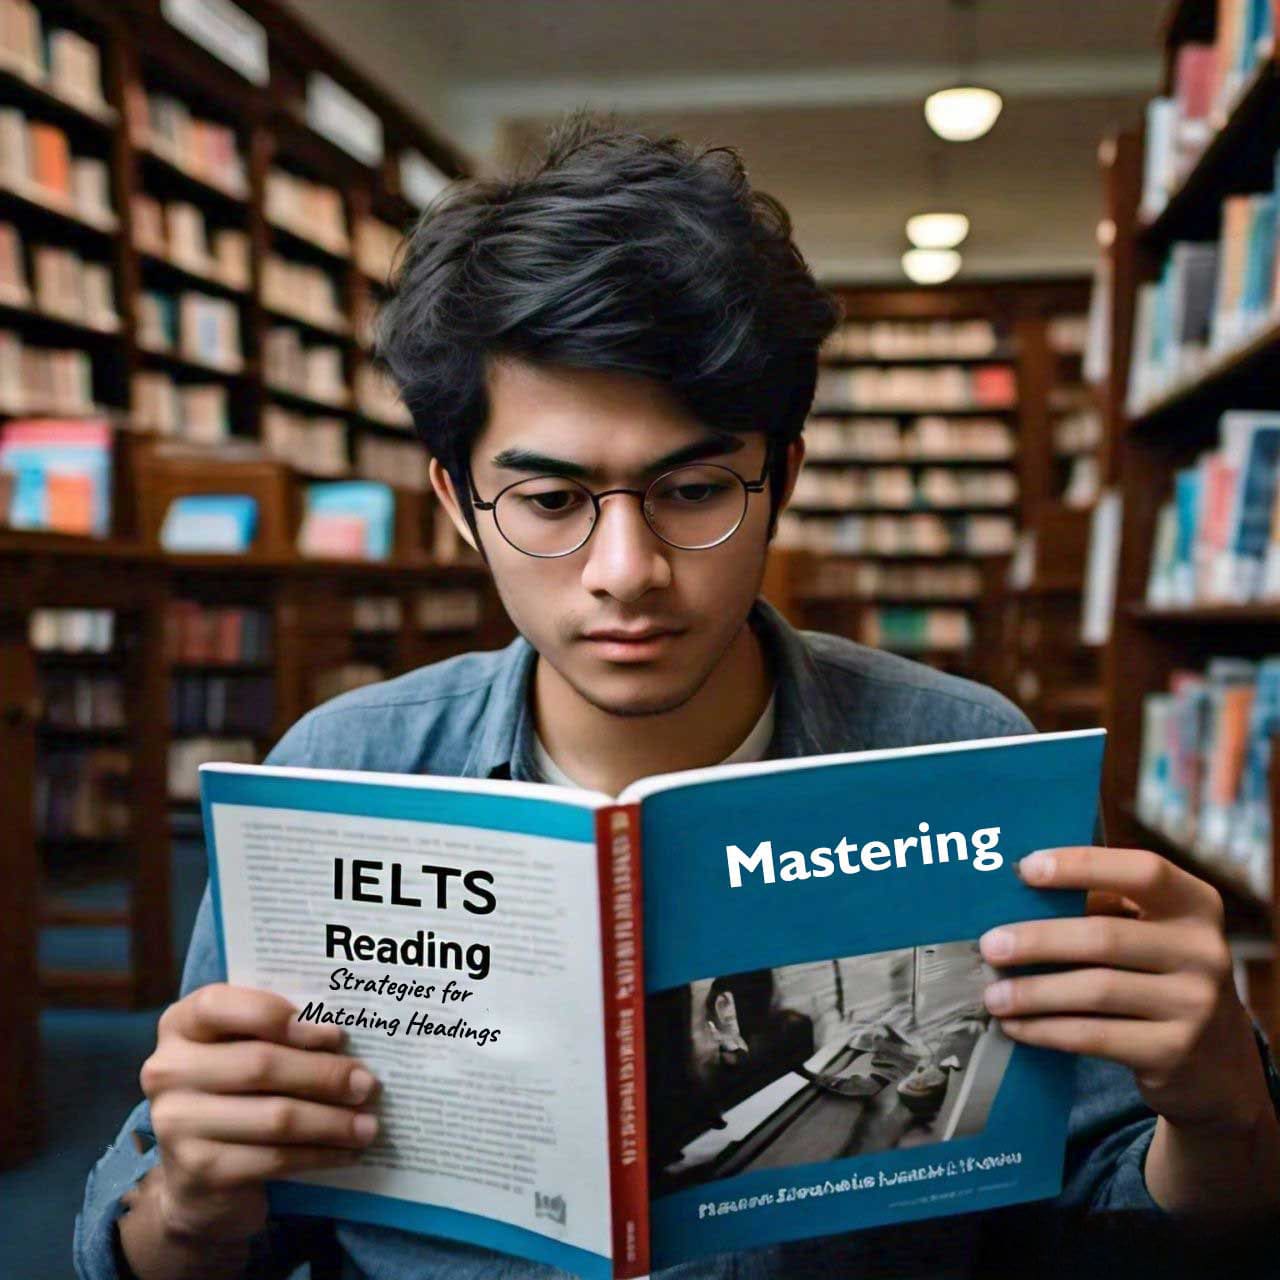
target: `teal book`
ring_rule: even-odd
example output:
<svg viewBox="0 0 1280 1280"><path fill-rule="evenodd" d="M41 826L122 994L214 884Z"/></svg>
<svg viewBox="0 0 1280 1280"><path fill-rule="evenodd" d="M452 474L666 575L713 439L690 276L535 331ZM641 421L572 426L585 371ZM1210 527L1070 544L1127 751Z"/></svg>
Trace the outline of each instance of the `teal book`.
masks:
<svg viewBox="0 0 1280 1280"><path fill-rule="evenodd" d="M1084 913L1084 893L1032 889L1016 874L1016 861L1038 848L1092 843L1104 733L1091 730L723 766L643 779L616 796L512 781L212 764L200 770L217 944L228 981L284 994L304 1021L344 1027L349 1047L380 1078L378 1137L356 1163L271 1184L273 1211L376 1223L514 1254L595 1280L636 1277L705 1255L1049 1198L1059 1193L1076 1063L1070 1056L1011 1042L986 1010L982 994L995 975L979 955L978 938L997 924Z"/></svg>
<svg viewBox="0 0 1280 1280"><path fill-rule="evenodd" d="M160 544L166 551L181 553L239 554L250 550L256 533L258 514L257 500L251 496L239 494L201 494L183 496L173 499L166 511L160 533Z"/></svg>

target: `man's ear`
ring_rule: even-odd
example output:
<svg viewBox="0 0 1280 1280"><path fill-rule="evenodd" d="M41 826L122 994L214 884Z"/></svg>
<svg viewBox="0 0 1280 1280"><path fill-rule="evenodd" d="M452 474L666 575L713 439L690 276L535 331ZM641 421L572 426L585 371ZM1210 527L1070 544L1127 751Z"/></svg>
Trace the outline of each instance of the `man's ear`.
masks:
<svg viewBox="0 0 1280 1280"><path fill-rule="evenodd" d="M432 487L441 505L445 510L460 535L473 550L477 550L476 541L469 524L462 512L460 501L453 484L452 478L437 458L433 456L429 461L429 476Z"/></svg>
<svg viewBox="0 0 1280 1280"><path fill-rule="evenodd" d="M798 436L788 445L787 456L786 474L775 517L787 506L794 490L805 454L805 442L803 436Z"/></svg>

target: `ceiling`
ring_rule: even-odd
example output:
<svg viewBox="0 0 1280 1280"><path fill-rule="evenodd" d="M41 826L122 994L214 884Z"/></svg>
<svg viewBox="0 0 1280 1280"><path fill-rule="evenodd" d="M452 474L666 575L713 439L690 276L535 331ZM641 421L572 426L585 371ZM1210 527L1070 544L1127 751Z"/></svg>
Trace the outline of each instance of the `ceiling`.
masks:
<svg viewBox="0 0 1280 1280"><path fill-rule="evenodd" d="M616 111L642 127L675 131L695 142L733 145L742 152L754 184L780 198L791 211L800 247L823 278L844 281L899 279L905 217L927 207L959 207L973 219L963 274L969 277L1054 274L1091 268L1100 201L1096 154L1103 133L1135 122L1160 77L1159 28L1168 0L978 0L969 13L944 0L364 0L288 0L295 12L410 107L428 117L484 165L501 163L535 145L546 124L578 104ZM1006 111L988 137L969 144L943 144L926 128L920 107L926 93L963 73L1003 92Z"/></svg>

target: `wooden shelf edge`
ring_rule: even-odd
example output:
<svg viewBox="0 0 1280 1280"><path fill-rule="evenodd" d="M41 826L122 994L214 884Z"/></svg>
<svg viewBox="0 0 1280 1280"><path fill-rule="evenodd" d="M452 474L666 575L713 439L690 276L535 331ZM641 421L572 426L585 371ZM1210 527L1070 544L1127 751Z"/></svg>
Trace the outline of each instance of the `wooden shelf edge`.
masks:
<svg viewBox="0 0 1280 1280"><path fill-rule="evenodd" d="M1203 409L1203 401L1217 397L1228 399L1234 383L1260 371L1264 362L1269 364L1280 349L1280 322L1271 322L1261 329L1248 341L1232 351L1224 353L1211 363L1194 379L1175 388L1129 417L1128 431L1146 433L1178 412L1188 409ZM1211 427L1216 427L1216 419L1206 423ZM1232 407L1224 403L1223 408Z"/></svg>

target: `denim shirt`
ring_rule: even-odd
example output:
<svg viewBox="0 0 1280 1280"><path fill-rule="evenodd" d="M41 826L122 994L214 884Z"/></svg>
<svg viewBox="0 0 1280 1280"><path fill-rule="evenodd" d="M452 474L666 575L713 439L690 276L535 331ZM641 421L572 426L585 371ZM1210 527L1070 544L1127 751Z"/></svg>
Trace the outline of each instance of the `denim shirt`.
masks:
<svg viewBox="0 0 1280 1280"><path fill-rule="evenodd" d="M662 1273L663 1277L718 1280L811 1276L952 1278L995 1275L1002 1250L1017 1257L1010 1274L1044 1274L1050 1262L1096 1238L1107 1260L1140 1223L1170 1224L1148 1194L1141 1167L1156 1123L1127 1070L1098 1060L1079 1058L1063 1191L1057 1200L1004 1210L912 1223L703 1259ZM267 759L272 764L538 781L528 691L537 653L519 637L503 650L465 654L339 697L311 711L289 730ZM776 695L776 722L768 757L780 758L1026 733L1033 729L1022 712L990 689L835 636L794 630L762 599L749 617L771 665ZM345 1279L533 1280L559 1274L546 1267L472 1247L375 1226L276 1218L256 1244L249 1277L284 1277L319 1250ZM76 1271L81 1280L127 1280L115 1229L122 1197L158 1160L146 1101L135 1109L89 1177L73 1240ZM207 890L196 921L183 976L182 994L222 978Z"/></svg>

